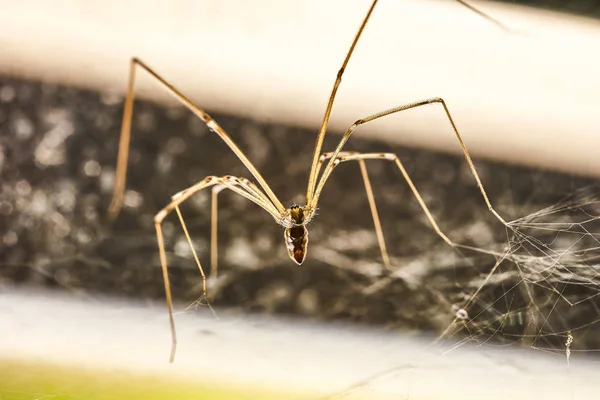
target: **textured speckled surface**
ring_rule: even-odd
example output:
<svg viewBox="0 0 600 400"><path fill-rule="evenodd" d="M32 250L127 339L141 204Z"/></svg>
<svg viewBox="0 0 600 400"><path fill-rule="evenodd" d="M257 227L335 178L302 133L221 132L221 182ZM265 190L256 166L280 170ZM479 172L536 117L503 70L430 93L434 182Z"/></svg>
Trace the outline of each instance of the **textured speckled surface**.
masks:
<svg viewBox="0 0 600 400"><path fill-rule="evenodd" d="M247 175L243 167L220 141L182 108L166 109L146 103L137 104L126 207L112 226L106 218L113 173L122 105L120 99L63 87L4 78L0 85L2 166L0 274L4 285L31 285L150 299L163 298L163 287L152 218L173 194L209 174ZM300 315L311 318L359 321L397 328L442 332L454 317L453 305L460 306L475 290L494 263L495 257L454 251L435 234L397 171L385 161L372 161L368 165L394 270L390 276L381 264L364 189L356 164L339 166L325 190L318 215L309 227L311 239L307 261L299 268L286 257L281 228L265 212L240 197L227 193L221 194L219 236L221 277L210 289L215 304L251 311ZM528 275L542 259L523 258L504 263L494 276L494 284L483 289L470 311L475 317L469 336L477 341L492 338L529 343L526 332L540 332L544 346L561 348L566 330L589 323L576 346L587 349L596 345L598 283L593 250L581 255L575 251L594 245L595 235L575 240L557 231L525 231L543 242L566 246L568 251L561 260L590 280L586 286L577 284L568 289L589 300L571 308L553 298L560 282L544 281L542 272ZM366 151L397 151L440 225L454 242L502 252L508 241L504 228L488 211L462 158L397 148L379 143L352 140L347 149ZM509 222L538 211L581 189L574 204L584 203L587 196L594 201L585 208L574 207L566 215L549 212L530 222L554 222L553 229L565 218L575 220L599 214L596 200L598 191L593 182L566 176L475 161L493 204ZM214 116L248 154L286 204L302 201L313 144L309 132L220 115ZM199 275L175 216L164 224L173 292L177 300L190 303L202 296ZM208 266L210 198L201 192L182 208L202 261ZM541 314L557 318L548 332L534 322L506 324L505 317L524 319L532 305L523 279L542 279L533 293ZM532 252L523 238L510 235L514 254ZM596 219L581 227L594 232ZM324 148L333 146L337 137L332 135Z"/></svg>

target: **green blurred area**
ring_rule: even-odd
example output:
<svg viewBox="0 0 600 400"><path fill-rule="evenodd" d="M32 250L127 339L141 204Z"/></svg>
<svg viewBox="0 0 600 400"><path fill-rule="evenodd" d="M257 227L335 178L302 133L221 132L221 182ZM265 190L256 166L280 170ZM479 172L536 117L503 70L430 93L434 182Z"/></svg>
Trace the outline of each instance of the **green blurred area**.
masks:
<svg viewBox="0 0 600 400"><path fill-rule="evenodd" d="M230 384L203 382L193 382L156 375L133 375L130 371L108 370L96 370L74 367L51 365L40 363L0 359L0 400L50 399L73 399L97 400L120 399L176 399L180 400L189 399L275 399L294 398L293 394L273 391L266 389L246 388L234 383Z"/></svg>

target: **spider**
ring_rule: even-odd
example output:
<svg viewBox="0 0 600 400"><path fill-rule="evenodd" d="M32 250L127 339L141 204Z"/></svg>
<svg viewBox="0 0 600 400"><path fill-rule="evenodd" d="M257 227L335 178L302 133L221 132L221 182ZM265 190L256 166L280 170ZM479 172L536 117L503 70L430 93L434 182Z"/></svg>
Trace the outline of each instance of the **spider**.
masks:
<svg viewBox="0 0 600 400"><path fill-rule="evenodd" d="M427 217L436 233L449 245L455 245L440 229L397 155L393 153L363 153L342 151L347 141L358 127L372 121L406 110L436 103L442 107L461 147L467 163L476 181L485 202L491 213L506 226L504 219L495 211L490 202L466 147L461 137L445 101L439 97L415 102L386 110L357 120L349 127L333 152L322 152L322 147L335 97L347 65L363 31L378 1L374 0L362 22L353 40L335 80L316 140L306 194L305 205L294 204L286 209L260 173L225 131L214 119L161 76L145 62L135 57L130 60L129 78L124 108L114 190L108 216L115 220L120 210L125 189L133 108L135 72L138 67L145 71L157 81L172 95L204 122L208 128L222 139L242 162L258 183L258 185L243 177L229 176L208 176L192 186L173 195L170 202L154 216L154 220L168 308L172 340L170 361L173 362L177 343L172 307L172 300L162 228L162 222L174 210L177 214L202 277L204 297L206 294L206 277L193 245L179 206L197 192L212 187L211 256L211 277L217 274L217 195L224 189L228 189L244 197L262 208L272 216L276 223L283 227L283 236L288 255L296 264L301 265L306 259L309 237L306 225L314 218L321 193L332 172L340 163L353 161L359 164L374 224L383 263L387 267L391 266L365 162L367 160L385 160L395 163ZM464 2L455 0L504 29L502 24Z"/></svg>

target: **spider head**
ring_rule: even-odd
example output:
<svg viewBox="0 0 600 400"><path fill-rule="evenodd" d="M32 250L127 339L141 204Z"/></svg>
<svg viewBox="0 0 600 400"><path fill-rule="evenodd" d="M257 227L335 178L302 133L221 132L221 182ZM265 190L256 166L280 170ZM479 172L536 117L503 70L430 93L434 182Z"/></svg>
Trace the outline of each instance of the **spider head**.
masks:
<svg viewBox="0 0 600 400"><path fill-rule="evenodd" d="M304 225L309 221L306 217L305 208L297 205L293 205L286 212L284 236L286 247L290 258L299 265L301 265L306 257L308 238L308 231Z"/></svg>

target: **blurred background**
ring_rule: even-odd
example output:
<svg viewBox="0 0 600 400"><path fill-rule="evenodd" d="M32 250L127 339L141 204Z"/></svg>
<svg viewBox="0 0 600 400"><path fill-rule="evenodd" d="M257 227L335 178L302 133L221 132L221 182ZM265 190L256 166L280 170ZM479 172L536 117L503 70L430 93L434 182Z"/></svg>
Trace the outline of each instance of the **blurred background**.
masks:
<svg viewBox="0 0 600 400"><path fill-rule="evenodd" d="M589 1L468 2L509 28L503 29L454 1L380 1L345 73L323 149L333 151L342 134L355 120L391 107L435 96L444 98L469 149L493 206L511 226L505 227L488 211L441 107L434 105L396 115L358 129L344 150L397 153L442 230L453 242L470 247L451 247L436 235L395 165L382 160L367 162L392 266L387 270L382 263L359 167L349 162L337 168L325 188L310 233L308 256L302 267L290 262L280 228L267 213L238 195L225 191L219 195L219 277L209 287L210 303L218 315L292 317L306 323L343 323L346 330L370 328L400 336L438 338L438 351L461 348L532 351L565 368L577 359L596 363L600 340L600 285L598 251L600 159L597 155L600 57L594 49L600 38L600 2ZM127 187L123 210L114 223L106 218L113 185L129 58L137 55L214 117L255 164L284 205L303 204L315 138L335 75L370 1L287 2L179 1L157 6L135 1L69 2L31 2L0 2L0 278L6 338L2 349L5 368L21 358L60 364L62 356L32 355L19 331L37 318L14 311L21 290L42 291L39 308L51 294L71 296L71 302L102 298L153 304L164 300L164 289L153 222L154 216L176 193L209 175L251 176L227 146L188 110L174 102L155 81L138 69ZM201 278L177 216L171 215L163 224L172 290L178 313L210 313L202 297ZM181 209L206 272L210 266L210 195L209 191L196 194ZM155 357L166 365L169 337L165 333ZM167 311L159 307L160 323L168 330ZM129 368L123 354L110 365ZM217 318L209 318L202 329L211 330ZM195 323L177 314L175 324Z"/></svg>

